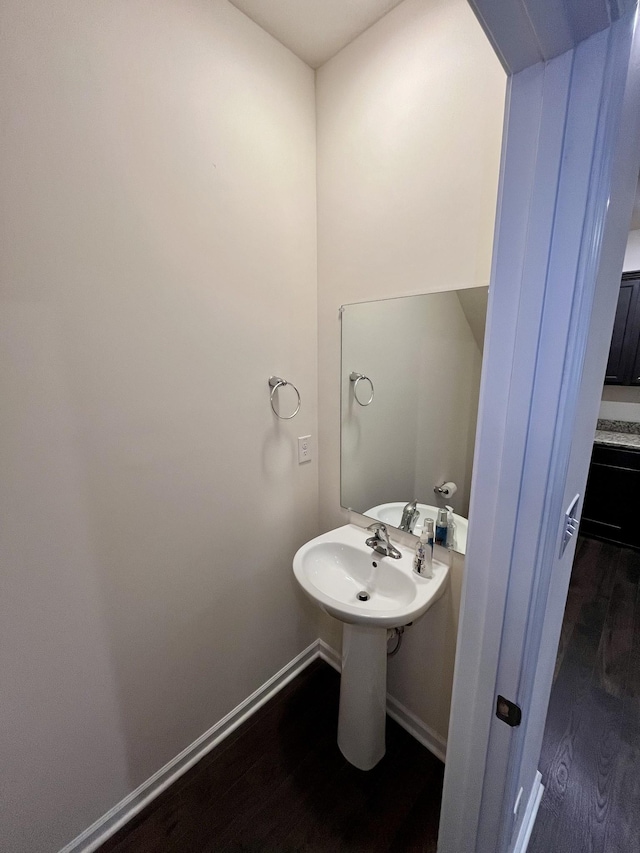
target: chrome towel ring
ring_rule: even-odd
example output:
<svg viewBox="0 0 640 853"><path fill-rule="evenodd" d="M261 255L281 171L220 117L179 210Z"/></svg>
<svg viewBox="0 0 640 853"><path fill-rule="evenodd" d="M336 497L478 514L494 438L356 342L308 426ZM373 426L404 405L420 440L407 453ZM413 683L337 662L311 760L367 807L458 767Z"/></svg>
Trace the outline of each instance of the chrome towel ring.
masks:
<svg viewBox="0 0 640 853"><path fill-rule="evenodd" d="M270 402L272 410L277 417L284 420L291 419L297 415L300 409L301 403L300 393L295 385L279 377L271 376L268 381L269 386L271 387L270 398ZM293 389L297 396L297 406L293 414L286 416L281 415L277 410L274 404L274 395L278 388L289 385Z"/></svg>
<svg viewBox="0 0 640 853"><path fill-rule="evenodd" d="M367 376L357 372L352 372L350 375L350 381L354 383L353 388L354 398L358 404L364 407L370 405L374 398L374 386L372 380ZM357 396L358 384L364 380L370 383L371 390L370 397L365 403Z"/></svg>

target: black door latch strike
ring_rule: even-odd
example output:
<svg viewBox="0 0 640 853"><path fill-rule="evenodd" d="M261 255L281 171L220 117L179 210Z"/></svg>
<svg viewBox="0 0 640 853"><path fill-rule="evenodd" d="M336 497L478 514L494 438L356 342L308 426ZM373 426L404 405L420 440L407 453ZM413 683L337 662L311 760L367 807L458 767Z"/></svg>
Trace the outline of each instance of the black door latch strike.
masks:
<svg viewBox="0 0 640 853"><path fill-rule="evenodd" d="M496 716L511 727L515 727L520 725L522 717L522 712L520 707L515 703L498 694L496 709Z"/></svg>

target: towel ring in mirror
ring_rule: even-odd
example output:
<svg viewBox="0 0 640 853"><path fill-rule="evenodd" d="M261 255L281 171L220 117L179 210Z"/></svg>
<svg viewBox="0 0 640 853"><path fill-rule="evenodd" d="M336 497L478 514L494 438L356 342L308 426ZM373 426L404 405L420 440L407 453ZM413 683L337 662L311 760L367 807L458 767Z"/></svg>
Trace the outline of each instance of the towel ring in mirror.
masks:
<svg viewBox="0 0 640 853"><path fill-rule="evenodd" d="M279 377L271 376L268 381L269 386L271 387L270 398L270 402L272 410L276 416L280 419L286 420L291 419L297 415L300 409L301 403L300 393L295 385ZM297 405L294 412L290 415L284 416L279 413L274 404L274 395L278 388L289 385L293 389L297 396Z"/></svg>
<svg viewBox="0 0 640 853"><path fill-rule="evenodd" d="M350 375L350 381L354 383L353 388L354 398L358 404L364 407L370 405L374 398L374 386L372 380L367 376L357 372L352 372ZM370 384L371 391L369 399L365 402L359 398L357 392L359 383L364 380Z"/></svg>

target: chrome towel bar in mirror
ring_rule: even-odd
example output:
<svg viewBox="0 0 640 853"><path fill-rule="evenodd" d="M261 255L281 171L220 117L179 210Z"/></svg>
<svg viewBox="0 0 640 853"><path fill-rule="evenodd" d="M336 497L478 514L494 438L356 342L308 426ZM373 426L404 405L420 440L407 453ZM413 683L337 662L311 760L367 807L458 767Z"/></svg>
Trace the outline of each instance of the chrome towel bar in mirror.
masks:
<svg viewBox="0 0 640 853"><path fill-rule="evenodd" d="M271 376L268 381L268 383L271 389L270 396L270 402L272 410L277 417L284 420L291 419L297 415L300 409L301 403L300 394L296 386L292 383L279 377ZM290 415L281 415L274 405L274 395L278 388L283 387L288 385L292 388L297 396L297 405L294 412Z"/></svg>
<svg viewBox="0 0 640 853"><path fill-rule="evenodd" d="M356 372L351 372L350 377L350 381L353 382L353 392L356 402L361 406L365 407L371 404L374 398L374 386L372 380L366 375ZM357 392L359 383L364 380L370 384L371 391L369 399L365 402L359 398Z"/></svg>

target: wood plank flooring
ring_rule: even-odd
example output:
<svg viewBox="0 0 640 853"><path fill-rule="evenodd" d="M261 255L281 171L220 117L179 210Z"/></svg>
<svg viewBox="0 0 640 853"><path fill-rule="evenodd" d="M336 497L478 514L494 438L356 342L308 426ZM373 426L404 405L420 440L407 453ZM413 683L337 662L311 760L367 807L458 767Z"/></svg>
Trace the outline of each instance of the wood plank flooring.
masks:
<svg viewBox="0 0 640 853"><path fill-rule="evenodd" d="M640 552L582 537L576 553L566 608L540 762L545 790L527 853L640 853Z"/></svg>
<svg viewBox="0 0 640 853"><path fill-rule="evenodd" d="M336 744L339 685L339 675L326 664L318 660L101 847L101 853L217 853L223 851L415 851L435 853L444 765L394 722L387 719L387 754L372 772L360 772L345 761Z"/></svg>

